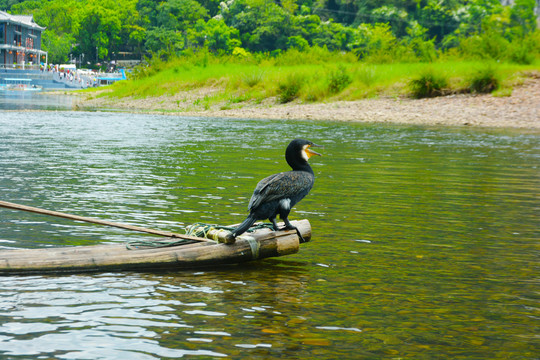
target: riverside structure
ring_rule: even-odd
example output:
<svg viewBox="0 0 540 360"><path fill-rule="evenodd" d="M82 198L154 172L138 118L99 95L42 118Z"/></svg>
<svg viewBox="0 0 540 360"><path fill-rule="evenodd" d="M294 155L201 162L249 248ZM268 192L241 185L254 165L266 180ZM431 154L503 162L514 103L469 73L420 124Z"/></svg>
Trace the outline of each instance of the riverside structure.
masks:
<svg viewBox="0 0 540 360"><path fill-rule="evenodd" d="M24 69L28 67L33 68L39 68L41 62L48 63L48 53L41 50L41 34L46 29L35 23L32 15L12 15L0 10L0 67L7 68L15 68Z"/></svg>

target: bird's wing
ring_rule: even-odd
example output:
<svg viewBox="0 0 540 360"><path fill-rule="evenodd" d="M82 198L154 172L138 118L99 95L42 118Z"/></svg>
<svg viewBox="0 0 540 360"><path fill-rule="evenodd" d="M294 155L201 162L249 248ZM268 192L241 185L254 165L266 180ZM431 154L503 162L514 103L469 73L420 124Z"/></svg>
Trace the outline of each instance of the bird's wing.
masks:
<svg viewBox="0 0 540 360"><path fill-rule="evenodd" d="M289 171L272 175L261 180L257 185L251 198L248 207L249 212L263 203L286 198L290 198L298 195L303 192L307 193L311 188L313 184L313 178L309 173L294 171Z"/></svg>

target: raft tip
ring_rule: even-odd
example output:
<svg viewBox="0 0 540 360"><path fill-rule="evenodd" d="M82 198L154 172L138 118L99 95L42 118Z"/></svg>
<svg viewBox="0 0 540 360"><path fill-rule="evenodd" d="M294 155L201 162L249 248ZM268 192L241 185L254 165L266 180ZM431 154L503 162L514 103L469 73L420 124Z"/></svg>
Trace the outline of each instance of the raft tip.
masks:
<svg viewBox="0 0 540 360"><path fill-rule="evenodd" d="M223 239L223 243L230 245L235 243L236 242L236 238L234 237L232 233L228 233Z"/></svg>

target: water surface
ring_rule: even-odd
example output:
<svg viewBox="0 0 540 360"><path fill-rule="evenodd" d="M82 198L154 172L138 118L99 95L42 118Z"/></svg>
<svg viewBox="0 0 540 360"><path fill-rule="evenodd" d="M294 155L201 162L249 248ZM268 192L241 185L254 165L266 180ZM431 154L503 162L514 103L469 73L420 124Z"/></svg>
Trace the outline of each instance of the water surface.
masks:
<svg viewBox="0 0 540 360"><path fill-rule="evenodd" d="M70 110L74 104L74 95L67 95L67 90L63 95L60 91L56 92L38 91L40 92L30 91L20 91L0 90L0 110Z"/></svg>
<svg viewBox="0 0 540 360"><path fill-rule="evenodd" d="M289 139L303 137L325 146L324 156L310 159L317 178L313 191L291 214L291 219L308 218L313 226L313 239L295 255L225 268L62 275L2 276L0 283L0 358L119 359L217 358L250 359L286 358L349 359L537 359L539 351L538 326L539 290L538 267L540 134L505 130L413 127L290 121L210 119L107 113L65 112L6 112L0 116L0 192L2 200L159 229L181 232L185 225L199 221L227 224L242 221L253 186L263 177L288 168L282 155ZM147 235L0 209L0 248L29 248L116 243Z"/></svg>

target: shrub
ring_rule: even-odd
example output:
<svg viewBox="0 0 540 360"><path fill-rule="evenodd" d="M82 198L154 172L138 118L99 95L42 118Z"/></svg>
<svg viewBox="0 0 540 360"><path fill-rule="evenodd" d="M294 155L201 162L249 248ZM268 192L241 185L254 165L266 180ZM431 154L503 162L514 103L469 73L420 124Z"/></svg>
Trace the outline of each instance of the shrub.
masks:
<svg viewBox="0 0 540 360"><path fill-rule="evenodd" d="M497 71L495 67L491 65L489 65L477 71L470 77L469 82L469 91L476 93L490 93L495 90L499 88L500 82L497 75Z"/></svg>
<svg viewBox="0 0 540 360"><path fill-rule="evenodd" d="M439 96L443 94L443 89L447 86L448 82L447 77L441 74L436 74L432 69L427 69L421 74L419 78L414 79L410 81L409 85L411 89L413 97L418 98L432 97Z"/></svg>
<svg viewBox="0 0 540 360"><path fill-rule="evenodd" d="M235 47L233 50L232 55L241 58L246 58L249 56L249 52L244 49L240 47Z"/></svg>
<svg viewBox="0 0 540 360"><path fill-rule="evenodd" d="M292 37L288 37L287 43L286 45L288 49L292 48L297 49L301 51L305 51L309 46L309 44L307 40L306 40L301 36L290 36Z"/></svg>
<svg viewBox="0 0 540 360"><path fill-rule="evenodd" d="M362 66L356 73L356 78L361 82L368 87L371 87L376 81L378 77L378 75L373 66Z"/></svg>
<svg viewBox="0 0 540 360"><path fill-rule="evenodd" d="M299 64L313 64L340 63L355 63L357 60L354 54L345 52L331 51L324 47L312 46L314 47L307 47L303 52L293 47L284 52L278 57L275 60L275 66L296 66Z"/></svg>
<svg viewBox="0 0 540 360"><path fill-rule="evenodd" d="M253 87L260 83L263 79L263 74L262 70L257 72L251 72L243 75L242 77L242 81L249 87Z"/></svg>
<svg viewBox="0 0 540 360"><path fill-rule="evenodd" d="M314 102L322 100L328 96L328 87L326 81L317 81L310 84L308 88L304 92L303 99L307 102Z"/></svg>
<svg viewBox="0 0 540 360"><path fill-rule="evenodd" d="M285 82L279 83L278 88L279 98L279 102L283 104L290 102L297 98L299 95L301 87L302 87L303 79L300 75L289 75Z"/></svg>
<svg viewBox="0 0 540 360"><path fill-rule="evenodd" d="M437 58L437 54L434 43L435 39L427 40L427 35L428 29L424 28L416 21L411 21L408 28L406 30L408 37L403 40L401 45L406 47L412 50L414 54L419 61L428 62L433 62Z"/></svg>
<svg viewBox="0 0 540 360"><path fill-rule="evenodd" d="M480 35L474 35L470 37L461 39L459 47L460 52L465 58L474 59L490 59L499 60L504 59L507 55L510 42L501 35L495 32L487 32Z"/></svg>
<svg viewBox="0 0 540 360"><path fill-rule="evenodd" d="M335 94L340 92L352 82L352 80L344 66L340 66L337 70L330 73L329 80L328 89L330 93Z"/></svg>
<svg viewBox="0 0 540 360"><path fill-rule="evenodd" d="M540 40L540 32L536 32L530 36L528 36L523 39L519 39L512 42L509 47L509 59L513 62L520 64L524 64L528 65L532 64L535 60L540 48L538 44Z"/></svg>
<svg viewBox="0 0 540 360"><path fill-rule="evenodd" d="M359 59L369 60L370 62L377 63L387 63L395 61L395 51L398 41L392 32L389 24L382 23L378 23L374 25L368 24L363 24L358 27L356 38L352 41L351 46L352 49Z"/></svg>

